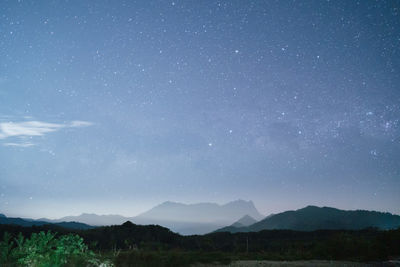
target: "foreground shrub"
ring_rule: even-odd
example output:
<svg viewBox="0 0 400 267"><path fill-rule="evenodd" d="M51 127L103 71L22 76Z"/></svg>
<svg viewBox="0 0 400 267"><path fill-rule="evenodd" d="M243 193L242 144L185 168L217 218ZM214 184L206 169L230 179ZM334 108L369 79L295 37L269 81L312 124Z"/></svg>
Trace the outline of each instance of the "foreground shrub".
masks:
<svg viewBox="0 0 400 267"><path fill-rule="evenodd" d="M10 234L5 233L3 239L0 243L0 264L8 265L35 266L52 266L79 265L95 264L97 262L94 253L88 250L88 248L85 244L80 236L72 234L64 235L57 237L55 233L42 231L38 233L33 233L29 239L25 239L20 233L13 241Z"/></svg>

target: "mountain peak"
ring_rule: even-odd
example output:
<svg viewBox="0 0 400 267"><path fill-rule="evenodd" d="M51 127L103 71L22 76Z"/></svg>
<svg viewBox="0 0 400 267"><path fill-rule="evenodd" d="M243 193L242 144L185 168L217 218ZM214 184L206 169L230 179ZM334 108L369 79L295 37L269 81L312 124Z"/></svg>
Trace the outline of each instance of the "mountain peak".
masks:
<svg viewBox="0 0 400 267"><path fill-rule="evenodd" d="M255 219L250 216L246 214L247 215L245 215L238 221L243 220L253 220Z"/></svg>
<svg viewBox="0 0 400 267"><path fill-rule="evenodd" d="M130 221L127 221L123 223L122 226L125 227L132 227L136 224L134 224Z"/></svg>
<svg viewBox="0 0 400 267"><path fill-rule="evenodd" d="M220 226L230 224L247 215L258 220L264 217L256 209L252 201L248 201L240 199L222 205L214 203L206 202L189 204L185 204L169 201L164 202L145 212L133 218L132 221L138 224L157 224L167 226L173 230L183 229L183 226L188 224L201 226L212 225L216 229ZM254 219L246 218L245 224ZM212 226L208 231L213 231Z"/></svg>
<svg viewBox="0 0 400 267"><path fill-rule="evenodd" d="M239 227L244 227L249 226L257 222L254 218L246 214L247 215L245 215L237 221L230 226Z"/></svg>
<svg viewBox="0 0 400 267"><path fill-rule="evenodd" d="M301 209L315 209L320 208L320 207L313 205L308 205L305 207Z"/></svg>

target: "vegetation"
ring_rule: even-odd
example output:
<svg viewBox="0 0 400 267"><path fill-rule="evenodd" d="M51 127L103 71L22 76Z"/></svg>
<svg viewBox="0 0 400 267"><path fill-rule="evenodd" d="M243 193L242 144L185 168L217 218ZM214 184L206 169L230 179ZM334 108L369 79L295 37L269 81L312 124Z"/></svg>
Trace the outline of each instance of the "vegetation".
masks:
<svg viewBox="0 0 400 267"><path fill-rule="evenodd" d="M73 234L58 236L50 231L46 232L42 231L38 233L33 233L29 239L25 239L21 232L14 238L7 232L4 233L3 239L0 243L0 264L5 265L36 266L61 266L72 265L77 266L82 265L95 264L98 262L93 252L90 251L80 236Z"/></svg>
<svg viewBox="0 0 400 267"><path fill-rule="evenodd" d="M122 266L187 266L193 263L209 263L213 262L226 263L237 260L307 260L311 259L330 260L345 260L365 262L374 261L384 261L394 256L400 256L400 229L383 231L373 228L361 230L323 230L308 232L284 230L266 230L258 232L240 233L218 232L205 235L182 236L172 232L166 228L154 225L148 226L140 226L128 222L118 226L110 226L84 230L76 230L43 226L24 227L13 225L0 225L0 234L4 234L3 240L0 244L0 265L15 264L23 266L65 266L98 265L108 260L109 265Z"/></svg>

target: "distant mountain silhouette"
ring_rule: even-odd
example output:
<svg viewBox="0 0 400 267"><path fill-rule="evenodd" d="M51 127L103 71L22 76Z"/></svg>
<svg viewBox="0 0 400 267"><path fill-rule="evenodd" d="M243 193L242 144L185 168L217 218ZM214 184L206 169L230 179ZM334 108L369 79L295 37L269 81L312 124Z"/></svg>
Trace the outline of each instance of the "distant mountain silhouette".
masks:
<svg viewBox="0 0 400 267"><path fill-rule="evenodd" d="M394 229L400 226L400 216L387 213L372 211L361 210L349 211L326 207L306 206L308 207L293 211L288 211L270 216L258 222L247 227L233 227L231 226L222 228L216 231L241 232L253 232L262 230L285 229L303 231L312 231L320 229L338 229L357 230L371 227L375 227L381 229Z"/></svg>
<svg viewBox="0 0 400 267"><path fill-rule="evenodd" d="M250 216L249 215L245 215L237 221L230 226L237 227L244 227L249 226L257 222L257 220L256 220Z"/></svg>
<svg viewBox="0 0 400 267"><path fill-rule="evenodd" d="M133 218L138 219L144 218L149 219L160 219L168 221L195 222L197 223L220 222L232 222L239 219L245 215L249 215L258 219L264 218L256 209L252 201L236 200L223 205L219 205L215 203L207 203L185 204L167 201Z"/></svg>
<svg viewBox="0 0 400 267"><path fill-rule="evenodd" d="M252 201L236 200L223 205L212 203L207 203L185 204L168 201L161 204L135 217L126 217L118 215L100 215L84 213L78 216L69 216L54 220L50 220L44 218L40 220L52 223L59 223L63 221L75 221L90 225L98 226L113 225L119 225L127 221L131 221L136 224L145 225L153 224L162 226L184 235L201 234L209 233L226 225L234 222L246 215L248 215L259 220L263 217L255 207Z"/></svg>
<svg viewBox="0 0 400 267"><path fill-rule="evenodd" d="M256 209L252 201L236 200L223 205L212 203L185 204L167 201L135 217L131 218L132 221L138 224L156 224L161 225L181 234L187 235L192 234L204 234L215 230L226 224L234 222L248 214L253 217L259 219L263 217Z"/></svg>
<svg viewBox="0 0 400 267"><path fill-rule="evenodd" d="M95 227L83 223L75 222L68 222L62 221L64 222L51 223L47 221L35 220L31 219L27 219L8 217L2 214L0 214L0 224L12 224L26 227L35 226L41 226L50 224L55 225L66 228L73 229L78 229L82 230L91 229Z"/></svg>
<svg viewBox="0 0 400 267"><path fill-rule="evenodd" d="M76 221L91 225L97 226L112 225L119 225L129 220L129 219L130 218L119 215L101 215L85 213L80 214L82 215L76 216L71 216L63 217L59 219L55 220L48 220L52 222L71 221Z"/></svg>

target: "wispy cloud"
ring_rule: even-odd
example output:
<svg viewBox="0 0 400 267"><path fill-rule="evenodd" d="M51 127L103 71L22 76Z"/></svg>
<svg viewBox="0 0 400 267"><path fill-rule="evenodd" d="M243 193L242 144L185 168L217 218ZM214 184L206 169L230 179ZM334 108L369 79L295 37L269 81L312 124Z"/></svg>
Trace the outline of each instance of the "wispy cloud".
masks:
<svg viewBox="0 0 400 267"><path fill-rule="evenodd" d="M30 143L4 143L3 146L7 146L18 147L28 147L33 146L36 144Z"/></svg>
<svg viewBox="0 0 400 267"><path fill-rule="evenodd" d="M82 121L74 121L62 123L52 123L40 121L24 121L22 122L0 122L0 139L5 139L11 137L18 137L22 138L38 136L42 136L48 133L55 132L61 129L66 128L86 127L92 125L92 122ZM25 147L30 146L35 144L24 142L26 143L7 143L3 145L10 146L16 146Z"/></svg>
<svg viewBox="0 0 400 267"><path fill-rule="evenodd" d="M37 121L29 121L25 122L6 122L0 123L0 139L4 139L10 137L18 136L22 137L35 136L42 136L46 133L57 131L61 128L65 127L65 125L61 124L49 123Z"/></svg>
<svg viewBox="0 0 400 267"><path fill-rule="evenodd" d="M93 123L92 122L82 121L77 120L75 121L69 122L71 123L67 126L70 127L85 127L93 125Z"/></svg>

